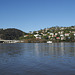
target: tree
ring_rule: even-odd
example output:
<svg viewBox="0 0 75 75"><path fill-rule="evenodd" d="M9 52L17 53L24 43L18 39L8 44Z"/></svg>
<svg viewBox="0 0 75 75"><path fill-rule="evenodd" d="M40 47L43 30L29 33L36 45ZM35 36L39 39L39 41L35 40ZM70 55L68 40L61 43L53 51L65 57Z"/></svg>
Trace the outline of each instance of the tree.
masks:
<svg viewBox="0 0 75 75"><path fill-rule="evenodd" d="M10 29L1 30L0 34L1 34L0 38L1 36L1 39L10 40L19 39L19 37L24 36L25 33L22 31L18 29L12 28L8 28Z"/></svg>
<svg viewBox="0 0 75 75"><path fill-rule="evenodd" d="M70 39L71 41L74 40L74 34L72 33L70 33Z"/></svg>

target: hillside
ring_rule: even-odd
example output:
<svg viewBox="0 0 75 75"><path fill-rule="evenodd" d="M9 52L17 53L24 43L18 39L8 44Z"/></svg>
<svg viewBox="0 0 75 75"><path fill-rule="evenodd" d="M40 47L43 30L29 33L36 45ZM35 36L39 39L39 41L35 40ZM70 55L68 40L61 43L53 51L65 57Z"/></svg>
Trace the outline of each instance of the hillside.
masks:
<svg viewBox="0 0 75 75"><path fill-rule="evenodd" d="M41 29L37 31L30 32L29 34L25 35L23 35L25 36L21 38L24 39L28 39L29 42L33 42L37 41L40 42L40 40L49 41L50 40L54 42L59 42L64 41L71 42L75 42L75 26L66 27L62 27L56 26L54 27ZM34 40L32 41L33 38ZM30 39L31 39L32 40L30 40ZM36 39L37 40L35 40L35 39Z"/></svg>
<svg viewBox="0 0 75 75"><path fill-rule="evenodd" d="M5 29L0 29L0 39L11 40L20 40L18 39L22 40L26 40L23 42L33 42L31 43L36 42L45 42L50 40L55 42L60 41L60 42L63 41L69 41L67 42L72 41L74 42L75 40L75 26L65 27L60 27L56 26L56 27L47 28L38 30L39 31L35 31L31 32L30 30L30 33L26 33L18 29L13 28Z"/></svg>
<svg viewBox="0 0 75 75"><path fill-rule="evenodd" d="M17 39L17 40L25 34L26 34L26 33L18 29L13 28L10 28L6 29L0 29L0 39L10 40L14 40Z"/></svg>

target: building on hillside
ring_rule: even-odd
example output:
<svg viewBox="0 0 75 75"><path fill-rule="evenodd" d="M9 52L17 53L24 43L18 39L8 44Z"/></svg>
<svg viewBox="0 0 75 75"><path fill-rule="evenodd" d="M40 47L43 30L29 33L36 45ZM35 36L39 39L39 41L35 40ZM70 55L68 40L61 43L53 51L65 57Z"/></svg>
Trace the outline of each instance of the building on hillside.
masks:
<svg viewBox="0 0 75 75"><path fill-rule="evenodd" d="M60 29L60 30L64 30L64 27L63 27L61 28Z"/></svg>
<svg viewBox="0 0 75 75"><path fill-rule="evenodd" d="M58 33L55 33L55 35L58 35Z"/></svg>
<svg viewBox="0 0 75 75"><path fill-rule="evenodd" d="M65 36L69 36L69 33L65 33Z"/></svg>
<svg viewBox="0 0 75 75"><path fill-rule="evenodd" d="M24 37L30 36L28 35L24 35Z"/></svg>
<svg viewBox="0 0 75 75"><path fill-rule="evenodd" d="M60 30L58 33L61 34Z"/></svg>
<svg viewBox="0 0 75 75"><path fill-rule="evenodd" d="M48 36L49 39L51 36Z"/></svg>
<svg viewBox="0 0 75 75"><path fill-rule="evenodd" d="M60 33L60 37L63 37L65 35L61 34Z"/></svg>
<svg viewBox="0 0 75 75"><path fill-rule="evenodd" d="M65 31L61 31L61 34L65 33L63 32Z"/></svg>
<svg viewBox="0 0 75 75"><path fill-rule="evenodd" d="M65 40L65 39L64 35L62 38L61 36L61 40Z"/></svg>
<svg viewBox="0 0 75 75"><path fill-rule="evenodd" d="M36 39L41 39L41 35L37 34L34 35Z"/></svg>
<svg viewBox="0 0 75 75"><path fill-rule="evenodd" d="M53 35L53 37L56 37L56 35Z"/></svg>
<svg viewBox="0 0 75 75"><path fill-rule="evenodd" d="M57 40L60 40L60 37L56 37Z"/></svg>
<svg viewBox="0 0 75 75"><path fill-rule="evenodd" d="M43 36L46 36L48 34L43 34Z"/></svg>
<svg viewBox="0 0 75 75"><path fill-rule="evenodd" d="M36 39L41 39L41 36L37 36Z"/></svg>
<svg viewBox="0 0 75 75"><path fill-rule="evenodd" d="M75 37L75 32L74 35Z"/></svg>
<svg viewBox="0 0 75 75"><path fill-rule="evenodd" d="M50 34L53 38L54 33L51 33Z"/></svg>
<svg viewBox="0 0 75 75"><path fill-rule="evenodd" d="M36 37L40 35L38 34L33 35Z"/></svg>
<svg viewBox="0 0 75 75"><path fill-rule="evenodd" d="M50 33L50 35L54 35L54 33Z"/></svg>
<svg viewBox="0 0 75 75"><path fill-rule="evenodd" d="M40 32L36 31L37 34Z"/></svg>

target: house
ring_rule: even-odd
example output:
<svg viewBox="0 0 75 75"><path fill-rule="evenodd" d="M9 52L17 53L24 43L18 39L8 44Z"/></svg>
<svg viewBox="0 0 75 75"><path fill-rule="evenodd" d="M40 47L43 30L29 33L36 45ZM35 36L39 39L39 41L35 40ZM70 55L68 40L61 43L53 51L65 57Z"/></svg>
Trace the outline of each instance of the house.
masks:
<svg viewBox="0 0 75 75"><path fill-rule="evenodd" d="M40 32L36 31L37 34Z"/></svg>
<svg viewBox="0 0 75 75"><path fill-rule="evenodd" d="M75 37L75 32L74 35Z"/></svg>
<svg viewBox="0 0 75 75"><path fill-rule="evenodd" d="M58 35L58 33L55 33L55 35Z"/></svg>
<svg viewBox="0 0 75 75"><path fill-rule="evenodd" d="M51 36L48 36L49 39Z"/></svg>
<svg viewBox="0 0 75 75"><path fill-rule="evenodd" d="M37 36L39 37L36 37L36 39L41 39L41 36Z"/></svg>
<svg viewBox="0 0 75 75"><path fill-rule="evenodd" d="M61 34L61 32L57 32L60 34Z"/></svg>
<svg viewBox="0 0 75 75"><path fill-rule="evenodd" d="M36 37L40 35L38 34L33 35Z"/></svg>
<svg viewBox="0 0 75 75"><path fill-rule="evenodd" d="M28 35L24 35L24 37L30 36Z"/></svg>
<svg viewBox="0 0 75 75"><path fill-rule="evenodd" d="M51 33L50 34L53 38L54 33Z"/></svg>
<svg viewBox="0 0 75 75"><path fill-rule="evenodd" d="M69 36L69 33L65 33L65 36Z"/></svg>
<svg viewBox="0 0 75 75"><path fill-rule="evenodd" d="M46 36L48 34L43 34L43 36Z"/></svg>
<svg viewBox="0 0 75 75"><path fill-rule="evenodd" d="M63 37L65 35L61 34L60 33L60 37Z"/></svg>
<svg viewBox="0 0 75 75"><path fill-rule="evenodd" d="M37 34L33 35L37 38L35 39L41 39L41 35Z"/></svg>
<svg viewBox="0 0 75 75"><path fill-rule="evenodd" d="M63 27L61 28L60 29L60 30L64 30L64 27Z"/></svg>
<svg viewBox="0 0 75 75"><path fill-rule="evenodd" d="M54 35L54 33L50 33L50 35Z"/></svg>
<svg viewBox="0 0 75 75"><path fill-rule="evenodd" d="M56 39L60 39L60 37L56 37Z"/></svg>
<svg viewBox="0 0 75 75"><path fill-rule="evenodd" d="M61 40L64 40L65 38L66 37L61 37Z"/></svg>
<svg viewBox="0 0 75 75"><path fill-rule="evenodd" d="M44 34L42 33L41 33L42 35Z"/></svg>
<svg viewBox="0 0 75 75"><path fill-rule="evenodd" d="M74 27L70 29L75 29L75 27Z"/></svg>
<svg viewBox="0 0 75 75"><path fill-rule="evenodd" d="M53 37L56 37L56 35L53 35Z"/></svg>
<svg viewBox="0 0 75 75"><path fill-rule="evenodd" d="M62 35L64 31L61 31L61 33Z"/></svg>

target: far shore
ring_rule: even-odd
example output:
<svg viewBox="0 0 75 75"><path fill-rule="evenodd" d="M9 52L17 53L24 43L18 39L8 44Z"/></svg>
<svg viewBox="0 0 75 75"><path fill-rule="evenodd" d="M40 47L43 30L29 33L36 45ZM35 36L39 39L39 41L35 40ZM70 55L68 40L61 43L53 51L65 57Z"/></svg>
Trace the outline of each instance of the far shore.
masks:
<svg viewBox="0 0 75 75"><path fill-rule="evenodd" d="M21 41L23 42L21 43L47 43L47 41L52 41L52 43L56 43L65 42L75 42L75 40L71 40L73 41L69 40L71 41L67 40L61 40L63 41L59 40L48 40L42 39L38 39L32 40L34 39L26 39Z"/></svg>

